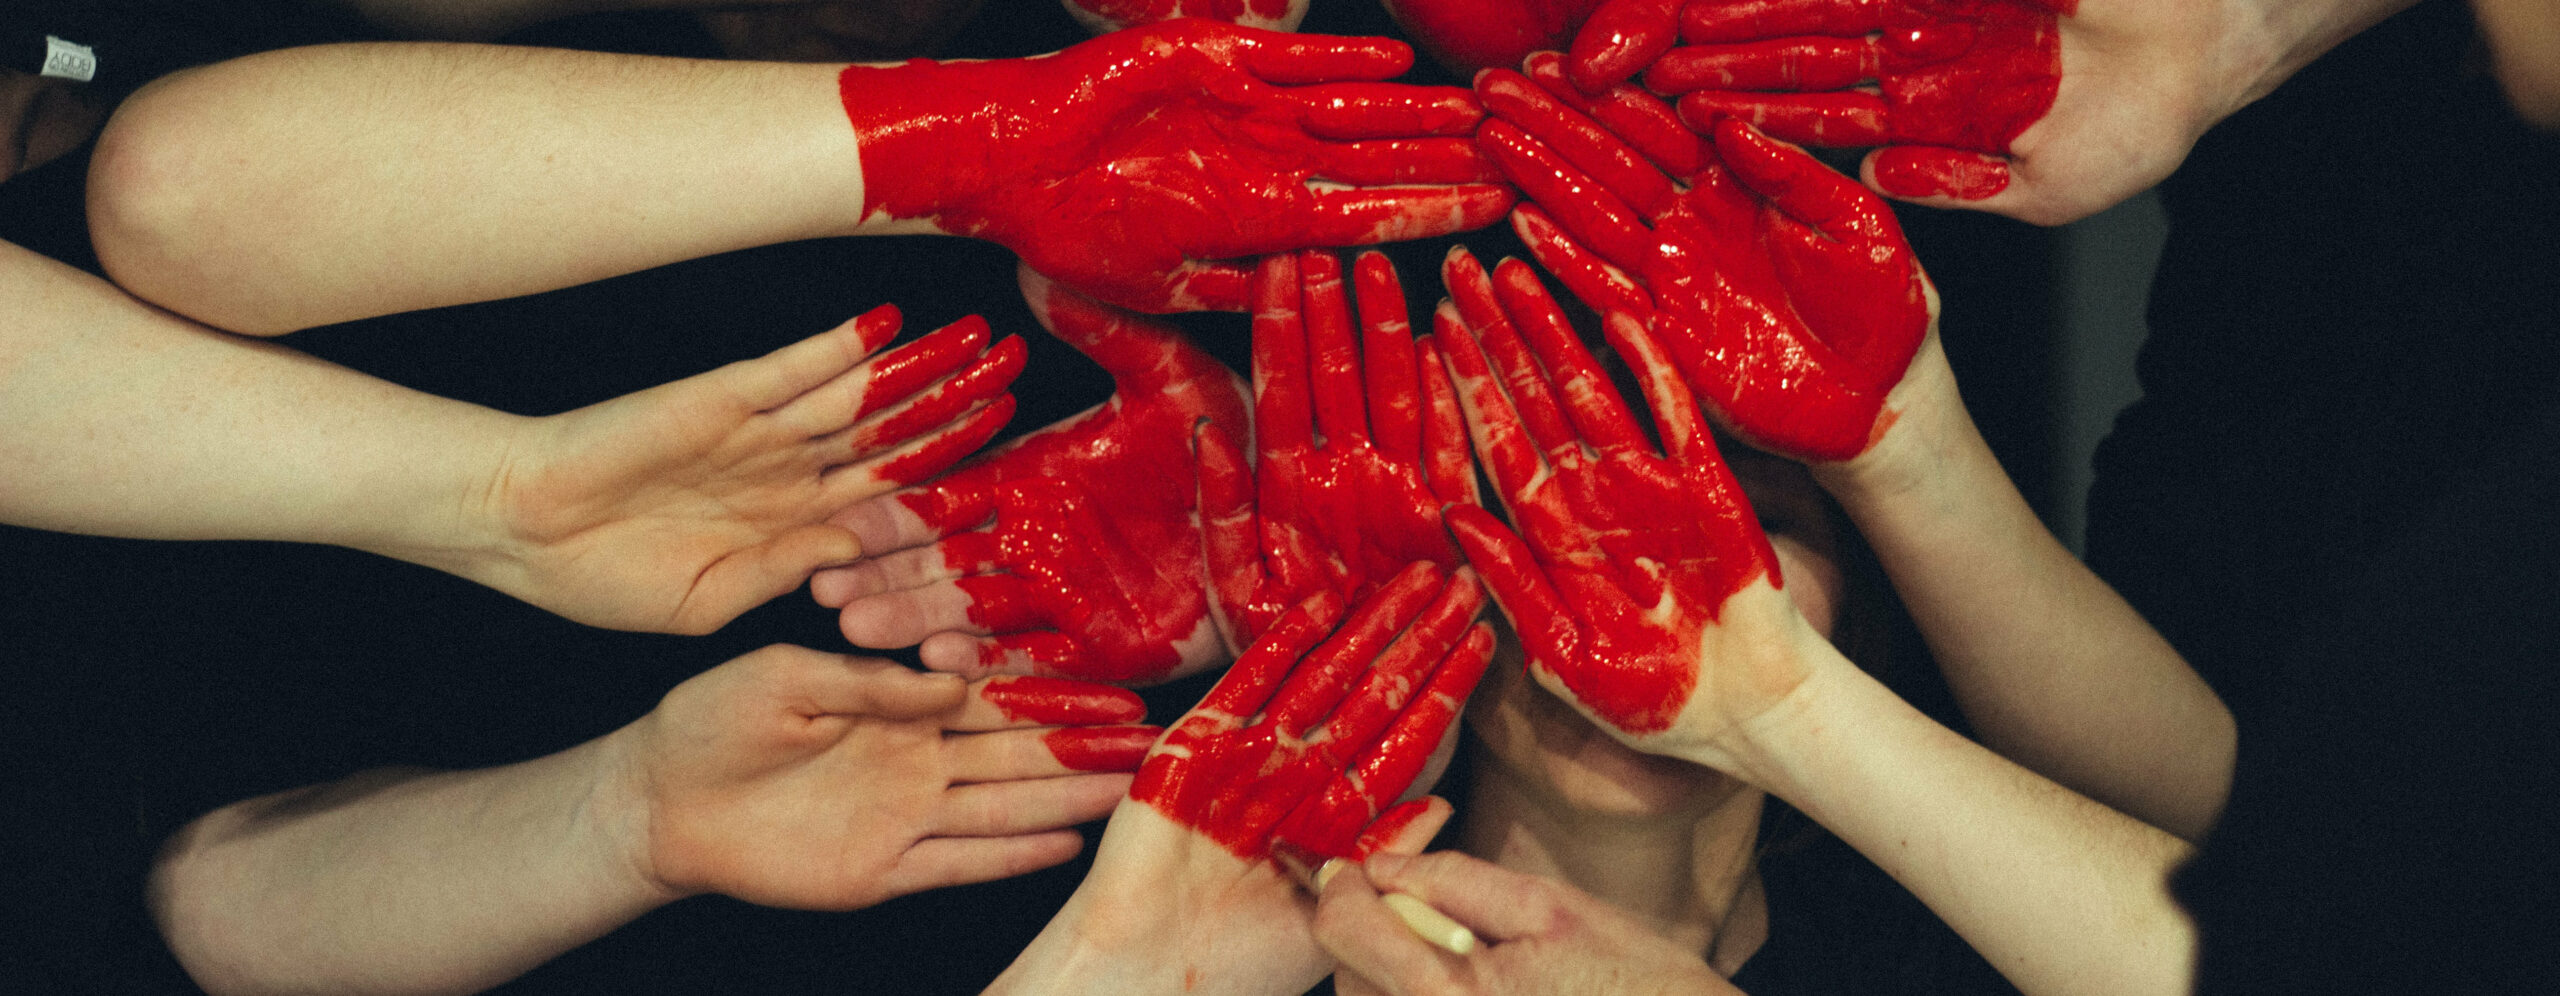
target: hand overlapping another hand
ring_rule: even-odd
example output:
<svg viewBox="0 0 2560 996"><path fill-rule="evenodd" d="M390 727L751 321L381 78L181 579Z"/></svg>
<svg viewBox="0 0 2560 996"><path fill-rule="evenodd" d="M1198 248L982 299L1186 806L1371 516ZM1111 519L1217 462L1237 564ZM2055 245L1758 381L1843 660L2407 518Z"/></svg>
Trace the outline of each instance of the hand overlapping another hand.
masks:
<svg viewBox="0 0 2560 996"><path fill-rule="evenodd" d="M1143 311L1242 310L1247 304L1251 255L1419 238L1479 227L1498 219L1512 198L1466 141L1482 114L1464 90L1381 84L1410 66L1411 50L1392 40L1302 37L1186 19L1118 32L1036 59L847 67L840 83L864 164L864 215L890 230L912 227L989 239L1019 252L1034 269L1107 302Z"/></svg>
<svg viewBox="0 0 2560 996"><path fill-rule="evenodd" d="M1248 463L1242 441L1222 426L1205 427L1199 439L1202 534L1215 608L1233 646L1255 641L1282 612L1319 590L1360 601L1414 560L1457 563L1458 552L1439 523L1444 503L1476 503L1475 480L1462 416L1435 351L1411 334L1401 285L1384 255L1364 252L1356 263L1360 335L1355 341L1340 263L1330 252L1266 256L1256 273L1254 314L1255 413L1251 440L1259 457Z"/></svg>
<svg viewBox="0 0 2560 996"><path fill-rule="evenodd" d="M1443 267L1453 299L1435 320L1478 453L1513 523L1507 527L1480 508L1452 507L1447 522L1518 632L1532 674L1540 683L1633 747L1733 770L1721 738L1792 691L1810 673L1802 649L1821 642L1783 594L1775 553L1717 450L1690 394L1642 323L1621 312L1610 317L1606 336L1633 369L1651 407L1661 443L1658 450L1525 263L1506 260L1491 277L1461 249Z"/></svg>
<svg viewBox="0 0 2560 996"><path fill-rule="evenodd" d="M1138 685L1171 680L1228 658L1209 613L1196 511L1192 436L1199 424L1244 427L1249 417L1244 383L1170 326L1096 302L1024 269L1021 276L1025 297L1046 327L1111 372L1116 392L1105 403L992 451L935 482L852 506L830 520L852 530L875 556L851 567L819 573L810 586L820 604L840 608L843 633L858 647L899 647L921 642L923 662L933 669L975 675L1001 669Z"/></svg>
<svg viewBox="0 0 2560 996"><path fill-rule="evenodd" d="M1594 309L1646 319L1694 390L1728 428L1752 444L1805 462L1843 462L1868 450L1896 418L1887 403L1935 326L1936 297L1884 202L1808 156L1729 118L1716 123L1711 146L1666 121L1660 103L1626 85L1597 100L1583 99L1563 81L1556 56L1533 57L1529 75L1490 70L1477 83L1497 121L1488 123L1479 140L1529 196L1513 221L1534 254Z"/></svg>

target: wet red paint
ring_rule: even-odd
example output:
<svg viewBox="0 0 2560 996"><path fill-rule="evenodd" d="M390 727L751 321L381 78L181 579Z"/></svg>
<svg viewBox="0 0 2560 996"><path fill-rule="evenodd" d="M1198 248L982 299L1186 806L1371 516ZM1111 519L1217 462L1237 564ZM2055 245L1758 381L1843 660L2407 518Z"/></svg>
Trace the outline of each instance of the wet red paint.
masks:
<svg viewBox="0 0 2560 996"><path fill-rule="evenodd" d="M1162 733L1162 728L1151 726L1119 726L1115 727L1069 727L1052 731L1043 736L1043 743L1060 763L1071 770L1082 772L1136 772L1149 750Z"/></svg>
<svg viewBox="0 0 2560 996"><path fill-rule="evenodd" d="M889 353L869 360L869 374L856 418L867 416L978 359L991 336L983 317L970 315ZM887 311L892 322L897 321L894 307L886 305L866 315L864 320Z"/></svg>
<svg viewBox="0 0 2560 996"><path fill-rule="evenodd" d="M1132 722L1145 717L1145 704L1136 694L1120 688L1088 682L1039 676L1007 676L988 679L981 687L980 696L1009 720L1033 722L1043 725L1073 725L1084 726Z"/></svg>
<svg viewBox="0 0 2560 996"><path fill-rule="evenodd" d="M1514 68L1532 51L1562 48L1601 3L1597 0L1388 0L1387 7L1397 22L1432 57L1462 78L1484 68Z"/></svg>
<svg viewBox="0 0 2560 996"><path fill-rule="evenodd" d="M1177 643L1202 629L1208 617L1200 537L1193 518L1196 503L1191 438L1196 424L1243 427L1248 419L1244 384L1232 372L1172 328L1031 278L1025 294L1059 337L1098 362L1115 377L1116 393L1103 405L1036 432L899 500L939 534L945 564L968 575L955 582L972 600L968 618L994 635L988 654L1025 653L1044 674L1125 683L1161 681L1185 663Z"/></svg>
<svg viewBox="0 0 2560 996"><path fill-rule="evenodd" d="M1808 461L1844 461L1869 447L1885 404L1926 334L1930 318L1924 278L1885 202L1801 152L1726 118L1711 131L1716 163L1688 177L1667 177L1615 136L1526 76L1490 71L1477 82L1496 118L1478 139L1539 209L1515 222L1534 254L1593 306L1644 315L1699 398L1733 430L1765 448ZM1623 99L1647 99L1621 84ZM1687 184L1667 194L1665 180Z"/></svg>
<svg viewBox="0 0 2560 996"><path fill-rule="evenodd" d="M999 241L1040 271L1113 303L1145 311L1240 310L1246 305L1250 255L1308 247L1353 245L1445 234L1498 220L1512 198L1465 142L1481 113L1465 90L1378 83L1410 66L1410 50L1391 40L1299 37L1191 19L1117 32L1038 59L846 67L839 77L841 98L860 142L867 218L925 219L942 232ZM1349 189L1317 189L1312 181L1337 181Z"/></svg>
<svg viewBox="0 0 2560 996"><path fill-rule="evenodd" d="M1638 737L1666 730L1692 695L1704 664L1702 641L1733 594L1760 577L1780 583L1775 557L1744 496L1717 454L1690 394L1638 320L1622 314L1607 323L1610 341L1639 373L1663 443L1659 453L1525 264L1508 260L1490 277L1461 249L1443 267L1457 315L1437 337L1479 434L1480 454L1513 521L1508 528L1482 509L1453 507L1447 521L1518 632L1531 667L1561 683L1583 712L1625 734Z"/></svg>
<svg viewBox="0 0 2560 996"><path fill-rule="evenodd" d="M2010 179L2010 166L2005 159L1956 150L1904 147L1883 149L1873 160L1873 177L1879 189L1893 196L1909 198L1944 196L1973 200L1991 197L2006 189Z"/></svg>
<svg viewBox="0 0 2560 996"><path fill-rule="evenodd" d="M1490 629L1472 621L1483 603L1483 591L1469 571L1448 576L1427 564L1409 567L1344 618L1342 599L1322 592L1282 615L1203 700L1175 726L1141 768L1130 796L1250 861L1270 857L1275 833L1304 850L1327 856L1348 846L1410 785L1490 659Z"/></svg>
<svg viewBox="0 0 2560 996"><path fill-rule="evenodd" d="M917 396L909 403L853 430L856 449L868 448L879 441L915 439L930 428L951 422L965 411L1007 389L1022 370L1028 349L1019 338L1008 337L982 352L965 368L951 374L938 386ZM898 399L882 397L885 385L876 378L864 396L860 411L867 415ZM919 368L911 367L897 371L903 377L914 377ZM983 436L960 452L965 454L984 442ZM913 484L913 478L900 481Z"/></svg>
<svg viewBox="0 0 2560 996"><path fill-rule="evenodd" d="M1248 463L1236 440L1224 433L1202 440L1203 535L1221 617L1234 644L1247 645L1287 608L1322 588L1356 602L1413 561L1457 564L1458 552L1439 523L1443 503L1475 501L1461 417L1440 368L1420 368L1400 283L1384 255L1366 252L1356 264L1358 333L1339 260L1327 251L1268 256L1257 272L1254 329L1256 459Z"/></svg>

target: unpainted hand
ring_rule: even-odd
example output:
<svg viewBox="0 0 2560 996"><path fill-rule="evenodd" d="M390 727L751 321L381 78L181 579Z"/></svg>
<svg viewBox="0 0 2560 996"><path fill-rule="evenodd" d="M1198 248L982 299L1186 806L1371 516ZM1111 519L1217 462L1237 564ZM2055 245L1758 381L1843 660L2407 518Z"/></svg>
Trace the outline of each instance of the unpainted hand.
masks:
<svg viewBox="0 0 2560 996"><path fill-rule="evenodd" d="M1022 367L1024 345L1011 337L990 347L986 324L972 316L889 353L876 355L900 330L900 312L885 305L826 333L749 361L535 422L485 491L506 531L506 568L461 572L570 619L609 628L700 634L716 630L743 612L799 586L815 570L856 560L865 552L850 532L820 521L840 508L938 474L984 444L1010 418L1015 404L1007 389Z"/></svg>
<svg viewBox="0 0 2560 996"><path fill-rule="evenodd" d="M1024 269L1023 292L1043 324L1112 373L1116 391L1106 403L1014 441L929 484L855 505L830 520L860 536L873 558L813 578L811 591L822 605L841 608L840 627L857 647L897 647L918 644L927 667L974 676L994 672L1045 674L1124 684L1152 684L1194 673L1231 656L1211 618L1196 503L1193 433L1203 424L1249 435L1245 382L1169 325L1096 302Z"/></svg>
<svg viewBox="0 0 2560 996"><path fill-rule="evenodd" d="M1303 37L1198 20L1183 20L1117 32L1041 58L847 67L841 93L860 145L865 184L864 215L884 231L928 230L987 239L1010 247L1040 272L1113 304L1144 312L1245 309L1252 257L1275 251L1368 244L1452 233L1497 221L1513 197L1467 142L1482 113L1465 90L1381 83L1409 67L1412 52L1393 40Z"/></svg>
<svg viewBox="0 0 2560 996"><path fill-rule="evenodd" d="M1142 702L1124 690L1056 679L998 677L966 685L957 677L913 672L889 662L778 645L747 655L680 684L648 716L617 734L626 788L645 803L637 857L650 878L673 897L714 891L755 903L793 908L847 910L921 890L1006 877L1065 861L1081 847L1072 825L1103 817L1126 789L1132 771L1161 730L1131 725L1145 714Z"/></svg>
<svg viewBox="0 0 2560 996"><path fill-rule="evenodd" d="M1232 646L1250 645L1284 611L1320 589L1360 602L1412 561L1457 564L1459 553L1439 523L1442 505L1478 501L1463 418L1433 346L1412 336L1401 285L1384 254L1363 253L1356 264L1359 336L1355 339L1340 263L1329 251L1267 256L1256 272L1254 328L1254 460L1233 434L1211 426L1199 439L1202 530L1215 608Z"/></svg>

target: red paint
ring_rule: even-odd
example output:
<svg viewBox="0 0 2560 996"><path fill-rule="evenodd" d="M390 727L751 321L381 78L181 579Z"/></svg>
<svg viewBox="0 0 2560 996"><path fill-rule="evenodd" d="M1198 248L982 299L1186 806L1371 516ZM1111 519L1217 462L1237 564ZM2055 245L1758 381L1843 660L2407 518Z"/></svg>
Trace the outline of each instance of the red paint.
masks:
<svg viewBox="0 0 2560 996"><path fill-rule="evenodd" d="M1203 533L1219 612L1234 645L1248 645L1290 606L1321 589L1358 601L1415 560L1455 565L1459 554L1439 522L1443 503L1475 501L1460 417L1444 384L1423 388L1445 374L1420 368L1399 282L1383 254L1363 253L1357 265L1358 336L1338 260L1326 251L1267 256L1256 276L1254 334L1256 460L1248 464L1232 435L1222 433L1202 439Z"/></svg>
<svg viewBox="0 0 2560 996"><path fill-rule="evenodd" d="M1569 76L1574 87L1586 94L1599 94L1655 62L1675 41L1674 24L1680 0L1611 0L1598 9L1572 41Z"/></svg>
<svg viewBox="0 0 2560 996"><path fill-rule="evenodd" d="M2004 159L1962 151L1908 146L1900 146L1881 150L1872 161L1876 186L1889 195L1906 198L1941 196L1980 201L2007 189L2011 169Z"/></svg>
<svg viewBox="0 0 2560 996"><path fill-rule="evenodd" d="M1762 447L1810 462L1846 460L1869 447L1886 400L1927 333L1930 317L1924 279L1890 211L1881 200L1802 152L1771 140L1738 121L1723 119L1711 131L1718 164L1685 178L1675 197L1659 194L1663 174L1627 180L1633 149L1523 76L1491 72L1477 83L1498 120L1486 124L1479 139L1539 209L1514 221L1533 253L1595 307L1651 317L1654 332L1699 398L1730 428ZM1639 212L1633 203L1660 203L1660 210ZM1607 163L1603 172L1587 172L1580 163ZM1529 429L1544 439L1553 435L1533 421ZM1621 85L1624 99L1647 99Z"/></svg>
<svg viewBox="0 0 2560 996"><path fill-rule="evenodd" d="M1051 731L1043 737L1043 743L1063 766L1078 772L1136 772L1149 750L1162 734L1162 728L1151 726L1122 726L1118 727L1070 727Z"/></svg>
<svg viewBox="0 0 2560 996"><path fill-rule="evenodd" d="M1443 271L1463 320L1438 336L1513 527L1476 508L1451 508L1447 522L1518 632L1532 668L1559 682L1584 713L1636 738L1667 730L1696 687L1705 660L1701 644L1729 598L1757 578L1780 582L1775 557L1747 502L1717 454L1690 395L1639 321L1621 314L1607 324L1611 342L1640 374L1664 443L1659 453L1525 264L1507 260L1490 279L1461 249ZM1560 440L1538 424L1571 426ZM1478 314L1486 301L1495 303L1499 314Z"/></svg>
<svg viewBox="0 0 2560 996"><path fill-rule="evenodd" d="M1490 658L1490 630L1473 622L1484 596L1473 575L1415 563L1342 620L1342 599L1322 591L1284 613L1202 701L1175 726L1141 768L1130 796L1250 861L1270 857L1276 831L1298 847L1328 856L1347 847L1406 788L1443 735Z"/></svg>
<svg viewBox="0 0 2560 996"><path fill-rule="evenodd" d="M1596 8L1605 6L1600 0L1387 0L1386 7L1400 26L1434 59L1462 78L1486 68L1514 68L1532 51L1562 48Z"/></svg>
<svg viewBox="0 0 2560 996"><path fill-rule="evenodd" d="M931 478L956 464L985 444L1009 421L1017 404L1009 393L995 398L953 424L950 428L915 445L905 453L887 460L875 470L881 480L900 485L911 484Z"/></svg>
<svg viewBox="0 0 2560 996"><path fill-rule="evenodd" d="M853 430L855 448L863 451L881 442L916 438L932 427L950 423L969 409L1007 389L1023 369L1027 348L1019 338L1010 337L987 349L970 364L905 405ZM859 410L866 415L900 399L886 395L896 385L885 385L876 375L867 389ZM912 379L923 366L898 369L899 379ZM960 452L964 455L985 442L983 435ZM912 345L928 345L930 338ZM900 481L909 484L920 477ZM889 359L902 358L894 353Z"/></svg>
<svg viewBox="0 0 2560 996"><path fill-rule="evenodd" d="M1025 278L1025 296L1052 331L1102 365L1115 379L1116 393L1103 404L1012 443L899 500L939 534L945 564L968 574L955 583L973 599L969 619L997 636L993 652L1024 651L1045 674L1121 683L1154 682L1174 675L1186 663L1175 643L1201 630L1208 614L1200 536L1194 523L1195 495L1191 435L1197 423L1240 428L1248 424L1244 385L1233 373L1169 326L1114 309L1034 277Z"/></svg>
<svg viewBox="0 0 2560 996"><path fill-rule="evenodd" d="M1380 83L1410 66L1410 49L1393 40L1299 37L1193 19L1110 34L1042 58L848 67L840 75L840 95L860 143L867 219L922 219L946 233L989 239L1017 251L1033 268L1112 303L1153 312L1245 308L1250 273L1243 257L1307 247L1354 245L1446 234L1496 221L1512 200L1464 140L1480 115L1467 91ZM1312 181L1348 183L1349 189L1316 189Z"/></svg>
<svg viewBox="0 0 2560 996"><path fill-rule="evenodd" d="M969 315L887 354L869 359L865 390L855 415L857 419L871 414L970 363L981 354L991 335L982 316ZM884 305L857 319L858 326L886 312L890 336L896 333L898 314L894 306ZM886 340L868 346L875 352Z"/></svg>
<svg viewBox="0 0 2560 996"><path fill-rule="evenodd" d="M998 709L1007 719L1044 725L1069 725L1084 726L1133 722L1144 717L1146 708L1138 695L1121 688L1081 681L1038 676L1008 676L992 678L981 686L980 697Z"/></svg>

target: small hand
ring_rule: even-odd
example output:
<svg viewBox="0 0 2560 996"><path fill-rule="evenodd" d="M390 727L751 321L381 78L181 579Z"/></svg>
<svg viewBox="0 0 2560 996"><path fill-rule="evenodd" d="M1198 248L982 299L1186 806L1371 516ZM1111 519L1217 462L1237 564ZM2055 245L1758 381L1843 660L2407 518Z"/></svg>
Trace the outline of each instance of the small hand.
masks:
<svg viewBox="0 0 2560 996"><path fill-rule="evenodd" d="M644 802L645 826L636 829L638 862L672 896L717 892L764 905L845 911L926 889L1006 877L1062 862L1076 854L1082 839L1069 827L1105 815L1130 781L1126 776L1159 732L1154 726L1112 726L1142 719L1144 706L1132 693L1106 687L1041 678L992 678L971 685L951 676L916 673L886 662L776 645L743 657L680 684L648 716L617 734L625 790Z"/></svg>
<svg viewBox="0 0 2560 996"><path fill-rule="evenodd" d="M1107 402L997 450L928 485L855 505L830 520L856 533L875 556L850 568L821 572L811 583L820 604L842 608L842 631L857 646L894 647L918 643L926 666L973 676L999 670L1138 684L1168 681L1229 658L1209 611L1196 504L1192 434L1204 422L1225 431L1249 433L1246 388L1236 375L1169 326L1095 302L1024 269L1023 291L1043 325L1110 371L1117 389Z"/></svg>
<svg viewBox="0 0 2560 996"><path fill-rule="evenodd" d="M1299 37L1192 19L1118 32L1036 59L848 67L840 81L863 161L866 216L890 230L924 228L1004 243L1040 272L1110 303L1150 312L1245 309L1250 269L1239 259L1271 252L1429 237L1490 224L1510 205L1511 195L1466 141L1482 113L1464 90L1378 83L1407 69L1411 51L1390 40Z"/></svg>
<svg viewBox="0 0 2560 996"><path fill-rule="evenodd" d="M1005 391L1023 364L1023 344L1010 338L989 348L985 323L971 317L887 354L874 356L900 329L897 309L885 305L836 329L765 356L536 422L486 492L506 530L504 566L460 572L581 623L623 629L703 634L799 584L818 568L850 562L865 552L849 531L819 522L834 510L938 473L986 442L1012 414L1013 398Z"/></svg>
<svg viewBox="0 0 2560 996"><path fill-rule="evenodd" d="M1776 557L1680 379L1640 323L1620 312L1607 321L1607 338L1635 372L1652 408L1662 448L1656 447L1525 263L1508 259L1490 278L1464 249L1452 251L1443 274L1454 300L1436 315L1437 332L1481 459L1513 523L1508 528L1482 509L1456 505L1447 522L1518 632L1533 677L1634 748L1733 770L1720 739L1782 698L1807 676L1801 641L1819 641L1781 592Z"/></svg>
<svg viewBox="0 0 2560 996"><path fill-rule="evenodd" d="M1306 14L1310 0L1062 0L1068 13L1095 35L1182 18L1208 19L1254 28L1286 32L1296 30Z"/></svg>
<svg viewBox="0 0 2560 996"><path fill-rule="evenodd" d="M1658 102L1626 86L1599 100L1585 100L1563 82L1552 57L1531 60L1532 76L1490 71L1477 84L1499 120L1487 126L1481 140L1535 202L1516 213L1514 222L1534 253L1594 309L1646 317L1692 387L1727 427L1756 446L1808 462L1846 461L1868 450L1897 418L1887 403L1935 325L1936 297L1884 202L1804 154L1729 118L1716 123L1710 147L1666 123ZM1595 118L1605 108L1620 121L1614 130Z"/></svg>
<svg viewBox="0 0 2560 996"><path fill-rule="evenodd" d="M1199 439L1202 529L1216 609L1232 646L1250 645L1284 610L1320 589L1360 601L1411 561L1457 562L1458 552L1439 523L1442 504L1477 502L1463 419L1436 353L1411 334L1401 286L1383 254L1364 253L1356 265L1361 336L1355 343L1339 260L1327 251L1267 256L1256 274L1254 340L1256 459L1248 463L1233 434L1204 430Z"/></svg>
<svg viewBox="0 0 2560 996"><path fill-rule="evenodd" d="M1473 620L1484 598L1472 575L1416 563L1345 617L1341 598L1321 592L1288 612L1155 747L1106 831L1092 871L1059 915L990 991L1105 992L1302 993L1331 968L1307 932L1312 900L1271 859L1278 849L1303 862L1420 849L1450 813L1445 801L1425 798L1397 805L1450 731L1458 710L1491 658L1492 632Z"/></svg>

